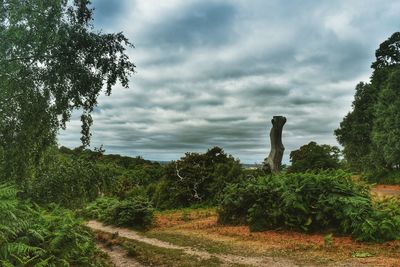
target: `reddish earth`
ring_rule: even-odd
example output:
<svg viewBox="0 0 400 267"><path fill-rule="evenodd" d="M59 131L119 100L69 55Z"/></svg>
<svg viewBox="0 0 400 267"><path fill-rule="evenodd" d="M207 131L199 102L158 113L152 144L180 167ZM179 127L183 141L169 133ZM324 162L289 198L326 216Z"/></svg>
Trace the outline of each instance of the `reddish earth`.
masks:
<svg viewBox="0 0 400 267"><path fill-rule="evenodd" d="M370 244L358 242L348 237L333 236L332 244L327 246L324 240L325 234L308 234L290 231L278 231L250 232L248 226L225 226L217 224L217 216L215 212L211 210L205 211L198 211L194 210L188 215L183 215L183 211L177 211L173 213L163 214L156 215L157 227L151 232L178 234L192 238L196 238L200 240L208 240L218 242L227 245L232 248L232 254L236 251L245 251L251 254L261 255L285 257L293 260L300 265L311 266L317 265L328 266L400 266L400 241L387 242L382 244ZM400 187L395 189L400 191Z"/></svg>
<svg viewBox="0 0 400 267"><path fill-rule="evenodd" d="M294 265L307 266L400 266L400 241L387 242L382 244L371 244L358 242L348 237L333 236L331 242L328 246L325 241L326 234L308 234L290 231L276 231L250 232L248 226L226 226L218 224L216 211L212 209L200 209L196 210L181 210L156 214L156 227L148 233L181 235L182 237L197 240L201 242L214 242L229 247L229 255L218 255L225 263L240 262L240 259L250 262L254 259L258 266L263 266L257 261L278 258L282 261L275 264L284 264L294 263ZM378 185L373 187L372 194L378 197L395 196L400 196L400 185ZM115 266L141 266L132 260L132 264L127 264L129 260L122 252L118 251L106 251L114 262L118 262L118 257L123 262ZM117 229L121 233L126 230L130 238L150 242L159 242L152 245L165 247L166 241L151 239L137 235L132 236L133 231L126 229ZM203 256L210 253L203 251L199 251L195 248L185 247L179 247L191 254L196 253ZM168 246L177 246L168 242ZM247 258L243 258L243 253L247 254Z"/></svg>
<svg viewBox="0 0 400 267"><path fill-rule="evenodd" d="M380 197L385 196L400 196L400 185L377 185L373 187L371 191L374 195L375 194Z"/></svg>

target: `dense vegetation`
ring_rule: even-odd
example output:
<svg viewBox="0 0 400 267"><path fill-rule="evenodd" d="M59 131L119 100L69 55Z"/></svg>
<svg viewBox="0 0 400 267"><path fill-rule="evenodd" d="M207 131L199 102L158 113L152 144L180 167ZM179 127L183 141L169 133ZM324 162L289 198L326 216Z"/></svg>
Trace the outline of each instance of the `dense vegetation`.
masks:
<svg viewBox="0 0 400 267"><path fill-rule="evenodd" d="M60 208L54 207L47 209L47 210L20 200L17 197L18 190L13 186L0 183L0 265L5 267L18 266L96 266L106 266L96 249L92 234L87 229L82 226L82 222L76 219L71 212Z"/></svg>
<svg viewBox="0 0 400 267"><path fill-rule="evenodd" d="M218 198L227 184L238 182L245 175L239 161L228 155L220 147L214 147L203 153L187 153L179 160L163 165L139 158L122 157L117 155L104 155L101 150L95 151L78 149L72 150L62 147L56 155L63 160L57 160L53 172L65 172L57 181L62 181L63 177L72 177L63 181L65 187L78 187L73 192L87 192L74 195L69 191L58 194L51 200L65 206L69 206L73 203L92 201L97 195L101 194L123 200L138 196L147 197L157 209L171 209L196 205L214 205L218 204ZM85 164L86 168L79 170L83 173L77 182L73 177L74 170L67 171L70 165L79 165ZM49 190L49 186L41 185L39 190ZM61 199L63 194L65 201L55 201ZM41 183L46 185L46 179ZM31 193L36 191L33 187ZM53 155L53 159L58 158Z"/></svg>
<svg viewBox="0 0 400 267"><path fill-rule="evenodd" d="M105 155L102 147L93 151L84 148L90 141L91 114L103 89L107 95L118 80L124 86L128 86L128 77L134 69L124 50L131 45L122 33L104 34L93 30L90 0L66 1L62 0L48 1L39 0L25 1L3 0L0 12L0 266L106 266L96 249L93 237L76 214L111 224L145 230L152 226L154 210L171 209L198 206L219 206L219 222L227 224L249 224L251 230L286 229L309 232L322 231L351 235L358 240L378 242L400 238L400 214L398 200L372 200L367 185L352 180L348 174L338 169L342 166L338 148L311 142L290 153L292 164L287 173L276 175L267 174L262 170L244 170L238 160L227 154L219 147L214 147L203 153L186 153L182 158L164 165L138 157L133 158L116 155ZM396 174L400 169L400 66L400 33L395 33L377 49L377 59L372 65L374 71L370 83L357 85L353 109L344 119L336 133L339 142L343 145L346 162L353 170L373 173L375 177ZM65 127L74 109L82 110L82 147L71 149L57 146L56 132Z"/></svg>
<svg viewBox="0 0 400 267"><path fill-rule="evenodd" d="M350 175L342 171L331 172L283 174L263 177L228 186L225 190L219 212L219 222L227 224L249 224L251 230L256 231L271 229L288 229L308 232L313 231L328 231L340 234L348 234L354 236L357 240L378 242L400 238L400 211L397 207L400 203L393 200L388 200L375 203L370 198L369 187L364 184L352 181Z"/></svg>
<svg viewBox="0 0 400 267"><path fill-rule="evenodd" d="M145 230L152 226L154 217L152 204L150 202L145 196L137 196L121 201L115 198L107 197L99 198L95 201L87 206L83 211L84 216L91 219L96 219L108 224L112 224L118 226L125 226L141 230Z"/></svg>
<svg viewBox="0 0 400 267"><path fill-rule="evenodd" d="M122 33L105 34L94 30L92 23L93 10L88 0L67 1L61 0L47 1L39 0L25 1L3 0L0 9L0 92L0 147L5 156L1 162L1 178L15 181L21 186L26 186L35 175L38 164L42 161L43 153L51 146L55 144L58 131L69 121L72 111L78 109L82 111L82 145L88 145L90 140L91 113L96 105L98 95L104 91L108 96L118 80L123 86L128 87L128 77L133 71L134 67L124 50L131 45Z"/></svg>
<svg viewBox="0 0 400 267"><path fill-rule="evenodd" d="M399 125L400 121L400 93L400 32L396 32L389 39L382 43L376 51L376 61L372 63L373 73L369 83L361 83L356 86L356 91L353 103L353 110L346 115L335 133L339 142L344 148L344 154L347 161L353 170L367 172L372 177L383 177L397 172L400 167L400 130Z"/></svg>
<svg viewBox="0 0 400 267"><path fill-rule="evenodd" d="M319 145L315 142L310 142L309 144L301 146L298 150L293 150L290 154L291 165L289 169L290 172L303 172L313 170L317 170L338 169L340 166L340 161L339 157L340 155L340 151L338 147L327 145Z"/></svg>
<svg viewBox="0 0 400 267"><path fill-rule="evenodd" d="M165 166L165 173L156 187L153 198L156 207L163 209L186 207L196 204L200 204L213 205L217 204L218 197L222 192L223 188L230 183L235 183L239 181L242 175L242 169L240 163L231 156L224 153L222 149L218 147L210 148L206 153L187 153L180 160L172 162Z"/></svg>
<svg viewBox="0 0 400 267"><path fill-rule="evenodd" d="M91 113L96 105L98 95L103 91L109 95L113 86L119 81L123 86L128 87L128 78L135 68L124 50L131 45L123 33L109 34L95 31L92 22L93 11L88 0L67 1L63 0L46 1L40 0L25 1L2 0L0 9L0 184L11 183L15 186L1 186L0 199L0 254L1 266L103 266L97 261L95 244L92 235L80 225L71 212L58 209L47 211L23 199L31 199L42 204L58 203L68 207L76 207L94 199L105 190L107 182L99 169L90 162L60 158L55 151L58 130L65 127L70 118L72 111L78 109L82 112L82 144L87 145L90 139Z"/></svg>

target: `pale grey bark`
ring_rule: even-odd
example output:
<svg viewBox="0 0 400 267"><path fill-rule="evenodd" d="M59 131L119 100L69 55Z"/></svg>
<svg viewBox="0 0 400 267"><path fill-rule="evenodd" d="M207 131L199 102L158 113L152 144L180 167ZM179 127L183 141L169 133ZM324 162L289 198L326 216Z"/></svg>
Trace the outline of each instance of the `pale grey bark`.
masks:
<svg viewBox="0 0 400 267"><path fill-rule="evenodd" d="M286 122L286 117L282 116L274 116L272 120L271 121L273 126L272 127L270 132L270 136L271 150L268 157L266 158L265 163L270 166L269 167L272 173L276 173L280 172L283 155L285 149L282 143L282 133L283 127Z"/></svg>

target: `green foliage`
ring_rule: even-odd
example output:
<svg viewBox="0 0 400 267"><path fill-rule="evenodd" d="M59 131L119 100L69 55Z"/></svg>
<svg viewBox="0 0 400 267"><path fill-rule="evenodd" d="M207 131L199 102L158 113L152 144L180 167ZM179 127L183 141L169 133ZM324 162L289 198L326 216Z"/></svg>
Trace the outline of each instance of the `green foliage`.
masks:
<svg viewBox="0 0 400 267"><path fill-rule="evenodd" d="M381 170L380 172L374 171L363 173L362 178L367 181L371 183L387 184L394 185L400 185L400 170L386 171L388 170Z"/></svg>
<svg viewBox="0 0 400 267"><path fill-rule="evenodd" d="M86 228L82 226L82 222L75 219L72 213L58 208L54 208L48 211L28 204L18 200L16 196L18 192L15 187L10 185L0 184L0 229L0 266L51 266L106 266L103 261L99 258L92 235Z"/></svg>
<svg viewBox="0 0 400 267"><path fill-rule="evenodd" d="M126 226L141 229L146 229L150 227L153 223L153 211L152 205L147 198L140 196L136 197L132 197L128 199L122 201L117 205L113 211L112 221L115 225L122 226Z"/></svg>
<svg viewBox="0 0 400 267"><path fill-rule="evenodd" d="M355 98L352 105L353 111L349 112L344 118L339 127L335 132L338 141L344 148L343 153L349 164L354 169L360 171L365 170L369 163L369 155L371 152L372 147L371 132L373 127L374 113L374 107L377 97L377 90L370 84L361 83L356 86Z"/></svg>
<svg viewBox="0 0 400 267"><path fill-rule="evenodd" d="M55 148L47 151L42 162L36 171L35 178L30 181L28 193L31 198L38 203L46 204L47 203L56 203L65 207L73 208L80 207L88 202L92 201L102 193L106 192L110 186L113 176L99 168L94 161L89 160L82 158L69 158L63 157Z"/></svg>
<svg viewBox="0 0 400 267"><path fill-rule="evenodd" d="M372 64L372 68L376 70L382 69L386 69L387 67L396 66L400 63L400 56L399 52L400 48L400 32L394 32L390 38L382 43L380 45L379 49L377 49L376 54L376 61Z"/></svg>
<svg viewBox="0 0 400 267"><path fill-rule="evenodd" d="M374 122L374 128L372 132L374 142L381 151L386 164L396 169L400 169L400 68L398 67L390 72L385 85L380 92L377 105L375 107L375 114L376 118Z"/></svg>
<svg viewBox="0 0 400 267"><path fill-rule="evenodd" d="M150 201L144 196L139 195L124 200L120 200L113 198L100 198L87 206L83 211L83 215L92 219L97 219L109 224L120 226L132 227L136 229L145 230L152 226L154 219L154 210Z"/></svg>
<svg viewBox="0 0 400 267"><path fill-rule="evenodd" d="M325 235L324 238L324 245L325 247L329 247L332 246L333 240L333 234L327 234L329 235Z"/></svg>
<svg viewBox="0 0 400 267"><path fill-rule="evenodd" d="M363 241L383 242L388 240L399 239L400 237L400 199L392 198L383 198L385 199L377 200L373 205L374 209L367 219L357 226L354 234L358 240Z"/></svg>
<svg viewBox="0 0 400 267"><path fill-rule="evenodd" d="M290 159L292 163L291 167L289 169L290 172L303 172L313 170L318 170L335 169L339 168L339 160L340 150L336 146L324 145L319 145L315 142L310 142L309 144L301 146L298 150L295 150L290 153Z"/></svg>
<svg viewBox="0 0 400 267"><path fill-rule="evenodd" d="M5 154L3 179L14 179L22 186L34 174L36 165L47 147L54 144L58 130L64 128L74 109L82 109L82 144L87 145L90 139L91 113L96 105L98 95L103 91L109 95L113 86L119 81L124 87L128 87L128 77L135 69L124 50L131 45L123 33L109 34L95 31L92 24L93 10L89 7L90 1L83 0L71 1L58 0L50 1L37 0L25 1L3 0L0 7L0 108L0 144Z"/></svg>
<svg viewBox="0 0 400 267"><path fill-rule="evenodd" d="M352 170L368 172L375 176L380 175L384 175L392 171L400 168L400 144L398 137L400 132L399 121L399 93L400 87L399 70L400 62L399 58L400 50L400 33L396 32L387 40L382 43L376 53L376 61L372 64L373 74L369 84L361 83L357 86L352 108L354 109L346 115L341 123L339 128L335 132L338 141L344 148L344 155Z"/></svg>
<svg viewBox="0 0 400 267"><path fill-rule="evenodd" d="M87 149L77 148L72 150L62 146L59 150L62 156L70 161L79 163L80 162L87 165L96 172L95 177L91 178L93 179L92 184L95 185L101 182L100 190L96 190L107 195L115 196L121 198L126 198L132 195L137 195L141 190L140 194L144 193L152 196L154 193L156 185L164 174L164 169L162 165L137 157L133 158L119 155L110 155L104 154L105 151L101 148L94 151ZM85 179L85 174L82 174L84 181Z"/></svg>
<svg viewBox="0 0 400 267"><path fill-rule="evenodd" d="M84 208L83 213L84 216L91 219L97 219L104 222L105 221L111 216L112 212L119 203L120 202L118 199L110 197L103 197L96 199L94 202L90 203Z"/></svg>
<svg viewBox="0 0 400 267"><path fill-rule="evenodd" d="M180 160L171 163L165 166L165 175L155 188L154 193L153 200L157 208L163 209L185 207L198 204L215 204L218 197L227 184L239 181L242 175L242 169L238 160L236 160L231 156L224 153L223 148L215 147L202 154L198 153L187 153Z"/></svg>
<svg viewBox="0 0 400 267"><path fill-rule="evenodd" d="M225 224L245 224L247 221L247 216L250 209L252 209L250 212L254 215L260 211L258 207L265 204L260 202L263 195L270 195L272 199L274 191L267 191L273 186L265 187L259 185L257 180L253 179L255 180L243 181L236 184L232 184L226 187L220 204L220 208L218 212L219 216L219 222ZM264 182L268 183L272 182L273 183L278 180L264 180ZM265 207L269 206L267 202ZM273 203L269 203L271 205L273 205ZM271 206L271 210L273 207Z"/></svg>
<svg viewBox="0 0 400 267"><path fill-rule="evenodd" d="M400 226L397 215L400 210L393 203L384 202L378 205L373 204L369 194L369 187L365 185L351 180L350 175L342 171L316 173L301 173L285 174L263 177L228 186L224 192L219 211L219 222L227 224L241 224L248 223L251 231L259 231L269 229L289 229L309 232L329 230L341 234L349 234L362 241L373 241L377 242L395 239L400 237Z"/></svg>

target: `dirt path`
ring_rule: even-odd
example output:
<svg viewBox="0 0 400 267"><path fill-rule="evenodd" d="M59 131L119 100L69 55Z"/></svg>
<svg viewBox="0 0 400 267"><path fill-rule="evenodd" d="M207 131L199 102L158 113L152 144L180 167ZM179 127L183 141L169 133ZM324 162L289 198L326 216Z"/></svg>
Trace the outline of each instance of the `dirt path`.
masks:
<svg viewBox="0 0 400 267"><path fill-rule="evenodd" d="M145 266L141 264L132 258L127 256L125 250L119 246L114 246L110 248L106 246L102 243L98 242L99 243L96 243L97 247L104 252L109 255L111 261L114 265L116 267L143 267Z"/></svg>
<svg viewBox="0 0 400 267"><path fill-rule="evenodd" d="M280 267L286 267L297 266L292 261L280 258L266 257L246 257L229 254L213 254L206 251L201 250L190 247L179 246L166 242L157 239L144 237L140 235L136 232L130 229L104 225L100 222L92 220L87 222L88 227L95 231L100 231L112 234L118 232L118 235L121 237L141 242L155 246L169 249L173 249L182 250L185 254L196 256L203 259L210 259L211 257L215 257L227 264L239 264L257 266ZM121 266L131 266L129 265L118 265ZM118 254L114 255L114 256L118 257Z"/></svg>

